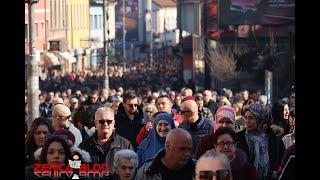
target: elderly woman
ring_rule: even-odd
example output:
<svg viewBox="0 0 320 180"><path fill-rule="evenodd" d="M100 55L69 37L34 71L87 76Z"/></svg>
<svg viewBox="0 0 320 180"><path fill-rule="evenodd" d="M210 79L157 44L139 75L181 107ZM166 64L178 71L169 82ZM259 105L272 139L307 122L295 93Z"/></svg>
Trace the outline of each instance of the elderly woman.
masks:
<svg viewBox="0 0 320 180"><path fill-rule="evenodd" d="M197 162L195 170L196 174L196 180L219 180L217 179L226 180L232 180L233 178L231 173L231 169L230 164L227 157L222 153L216 152L212 150L208 150L205 154L203 154Z"/></svg>
<svg viewBox="0 0 320 180"><path fill-rule="evenodd" d="M137 152L139 159L139 165L143 164L145 161L151 158L158 153L158 151L164 147L166 137L170 130L175 129L175 127L171 114L167 113L161 113L157 115L156 114L154 125L153 123L153 128L147 138L143 140L139 146L137 148Z"/></svg>
<svg viewBox="0 0 320 180"><path fill-rule="evenodd" d="M136 138L137 145L138 144L140 144L145 137L149 134L152 129L153 125L154 119L155 116L158 111L155 105L153 104L148 104L143 107L144 118L143 121L144 125L145 124L140 130Z"/></svg>
<svg viewBox="0 0 320 180"><path fill-rule="evenodd" d="M25 164L26 166L31 165L33 164L35 160L35 155L33 154L37 151L36 150L44 146L46 136L54 131L52 127L48 122L49 121L43 118L38 118L33 121L33 122L30 130L27 135L26 140L25 148L26 150L25 155L26 160Z"/></svg>
<svg viewBox="0 0 320 180"><path fill-rule="evenodd" d="M271 117L269 112L264 106L259 103L254 103L244 110L245 115L245 121L246 129L237 133L238 139L238 147L242 149L246 154L248 158L249 162L253 163L258 173L259 179L270 178L271 174L276 171L279 166L285 149L282 141L280 137L276 136L270 127L271 123Z"/></svg>
<svg viewBox="0 0 320 180"><path fill-rule="evenodd" d="M113 166L114 166L115 173L110 176L110 179L113 180L132 180L134 177L138 163L138 158L137 154L133 151L129 149L122 149L124 150L117 151L115 154Z"/></svg>
<svg viewBox="0 0 320 180"><path fill-rule="evenodd" d="M234 130L230 128L226 127L225 127L218 128L213 137L213 143L216 151L222 153L223 153L227 156L230 163L232 172L232 176L234 180L258 180L258 177L257 172L254 166L249 162L248 162L246 154L240 149L239 150L236 146L236 134Z"/></svg>

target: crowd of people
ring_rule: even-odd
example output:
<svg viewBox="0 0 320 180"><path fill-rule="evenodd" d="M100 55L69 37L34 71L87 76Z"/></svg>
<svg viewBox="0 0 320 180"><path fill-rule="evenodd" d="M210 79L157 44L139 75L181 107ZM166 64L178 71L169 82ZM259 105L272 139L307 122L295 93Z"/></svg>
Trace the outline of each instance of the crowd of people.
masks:
<svg viewBox="0 0 320 180"><path fill-rule="evenodd" d="M62 78L52 78L42 85L42 91L39 97L41 103L39 107L40 117L34 120L30 129L26 129L26 151L25 155L26 179L34 179L33 163L67 163L74 153L80 154L84 163L93 164L109 164L109 179L215 179L235 180L294 179L294 167L288 165L289 161L294 161L295 155L295 94L294 90L286 97L270 104L262 91L252 92L246 90L236 93L229 89L223 89L220 93L209 89L196 92L187 87L177 88L168 88L175 82L163 80L169 78L174 71L167 70L154 72L150 71L141 64L129 65L130 77L126 82L121 80L126 74L114 78L109 82L117 84L115 89L99 89L100 86L87 86L93 82L101 82L101 77L81 74L75 76L67 75ZM85 86L89 89L83 90L81 86ZM28 115L26 110L26 122Z"/></svg>

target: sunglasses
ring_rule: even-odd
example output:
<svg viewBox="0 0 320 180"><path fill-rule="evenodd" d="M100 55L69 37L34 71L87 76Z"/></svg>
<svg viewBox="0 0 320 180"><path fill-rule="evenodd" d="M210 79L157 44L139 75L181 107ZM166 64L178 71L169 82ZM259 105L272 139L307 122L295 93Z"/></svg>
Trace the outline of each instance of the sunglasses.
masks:
<svg viewBox="0 0 320 180"><path fill-rule="evenodd" d="M183 114L188 113L193 112L189 110L185 111L182 111L181 109L180 114Z"/></svg>
<svg viewBox="0 0 320 180"><path fill-rule="evenodd" d="M137 107L139 105L137 104L127 104L129 107L134 108L132 107Z"/></svg>
<svg viewBox="0 0 320 180"><path fill-rule="evenodd" d="M213 176L216 176L216 179L219 180L228 180L232 179L230 177L230 171L228 170L217 170L216 172L210 171L200 171L199 174L199 179L202 180L212 180Z"/></svg>
<svg viewBox="0 0 320 180"><path fill-rule="evenodd" d="M97 121L102 125L106 123L106 121L109 126L113 121L114 120L108 120L102 119Z"/></svg>

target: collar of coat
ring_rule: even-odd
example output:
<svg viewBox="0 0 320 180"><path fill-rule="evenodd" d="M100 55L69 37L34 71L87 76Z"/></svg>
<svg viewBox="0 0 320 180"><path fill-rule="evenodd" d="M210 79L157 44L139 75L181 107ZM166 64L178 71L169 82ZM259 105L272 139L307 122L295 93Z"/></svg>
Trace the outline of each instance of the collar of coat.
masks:
<svg viewBox="0 0 320 180"><path fill-rule="evenodd" d="M161 170L159 164L161 163L161 159L165 156L165 149L163 148L164 149L160 150L154 159L147 160L145 163L152 161L151 165L147 168L145 172L146 174L150 174L161 173ZM193 171L195 167L196 161L190 158L189 159L187 163L182 169L184 169L184 168L188 171Z"/></svg>

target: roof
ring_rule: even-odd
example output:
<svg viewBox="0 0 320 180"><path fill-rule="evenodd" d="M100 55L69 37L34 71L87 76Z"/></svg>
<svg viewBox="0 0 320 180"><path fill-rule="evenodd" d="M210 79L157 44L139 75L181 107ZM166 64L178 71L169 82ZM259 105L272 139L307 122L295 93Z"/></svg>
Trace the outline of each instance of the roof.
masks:
<svg viewBox="0 0 320 180"><path fill-rule="evenodd" d="M171 0L153 0L153 2L157 4L161 7L176 7L177 5L175 1Z"/></svg>

